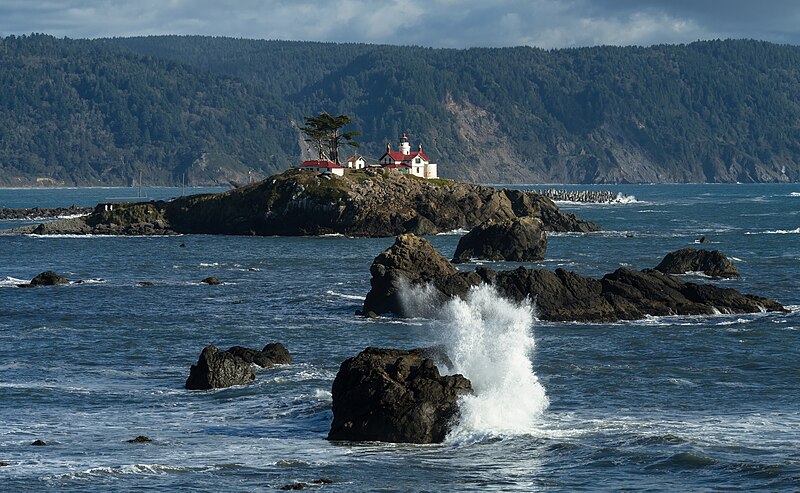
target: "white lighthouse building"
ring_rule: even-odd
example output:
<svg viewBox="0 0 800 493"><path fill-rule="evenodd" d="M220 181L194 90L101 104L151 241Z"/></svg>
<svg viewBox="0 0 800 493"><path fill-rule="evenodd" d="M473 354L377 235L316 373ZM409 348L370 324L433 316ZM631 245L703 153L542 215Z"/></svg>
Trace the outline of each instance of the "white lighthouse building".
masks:
<svg viewBox="0 0 800 493"><path fill-rule="evenodd" d="M432 163L428 157L424 154L421 143L416 151L412 152L410 142L405 132L400 139L398 151L392 151L390 145L387 144L386 152L379 160L384 169L395 169L401 173L426 178L438 178L437 163Z"/></svg>

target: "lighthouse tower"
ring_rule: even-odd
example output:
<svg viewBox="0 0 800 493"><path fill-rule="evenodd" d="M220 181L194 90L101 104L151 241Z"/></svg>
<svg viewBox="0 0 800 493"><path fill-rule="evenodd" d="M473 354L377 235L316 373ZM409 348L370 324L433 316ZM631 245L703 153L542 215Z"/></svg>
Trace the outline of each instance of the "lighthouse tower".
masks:
<svg viewBox="0 0 800 493"><path fill-rule="evenodd" d="M400 152L404 155L409 155L411 147L407 136L406 133L403 133L400 139L399 148Z"/></svg>

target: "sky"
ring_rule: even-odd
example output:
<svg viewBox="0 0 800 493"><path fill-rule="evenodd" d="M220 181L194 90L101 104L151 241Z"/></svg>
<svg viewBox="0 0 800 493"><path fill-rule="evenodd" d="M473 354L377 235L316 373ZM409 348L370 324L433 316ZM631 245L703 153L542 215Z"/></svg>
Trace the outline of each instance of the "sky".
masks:
<svg viewBox="0 0 800 493"><path fill-rule="evenodd" d="M800 45L800 0L384 0L0 0L0 36L45 33L59 37L82 38L168 34L192 34L265 39L377 43L455 48L517 46L525 45L549 49L601 45L641 45L686 43L701 39L749 38Z"/></svg>

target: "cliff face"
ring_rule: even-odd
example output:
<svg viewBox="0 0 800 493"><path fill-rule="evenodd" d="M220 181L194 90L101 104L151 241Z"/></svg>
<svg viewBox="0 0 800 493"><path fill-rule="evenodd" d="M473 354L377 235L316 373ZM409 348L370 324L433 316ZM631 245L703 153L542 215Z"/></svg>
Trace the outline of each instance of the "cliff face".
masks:
<svg viewBox="0 0 800 493"><path fill-rule="evenodd" d="M530 216L541 219L546 231L573 231L586 232L600 230L597 226L572 214L562 213L552 201L540 195L516 190L507 190L443 180L427 180L399 174L361 171L349 173L344 177L327 176L305 171L290 170L257 183L218 194L198 195L180 198L168 203L159 202L119 206L111 212L99 209L84 220L90 232L124 234L133 231L137 234L194 233L205 234L274 235L314 235L338 233L353 236L392 236L405 233L432 234L459 229L468 229L490 221L503 221L517 217ZM59 227L57 222L48 224L48 232L56 233Z"/></svg>

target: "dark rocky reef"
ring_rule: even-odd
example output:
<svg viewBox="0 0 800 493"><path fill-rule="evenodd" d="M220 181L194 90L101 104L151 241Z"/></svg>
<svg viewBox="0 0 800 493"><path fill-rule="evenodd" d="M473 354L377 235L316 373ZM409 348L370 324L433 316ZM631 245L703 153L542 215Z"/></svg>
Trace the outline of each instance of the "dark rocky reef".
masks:
<svg viewBox="0 0 800 493"><path fill-rule="evenodd" d="M204 348L196 364L191 366L189 375L185 387L190 390L205 390L213 388L222 388L250 383L255 379L255 374L252 368L252 364L265 368L269 368L278 364L289 364L293 361L290 352L280 343L272 343L266 345L261 351L240 346L234 346L227 350L223 350L211 345Z"/></svg>
<svg viewBox="0 0 800 493"><path fill-rule="evenodd" d="M742 294L733 289L688 282L653 269L639 271L621 268L599 279L587 278L562 269L550 270L521 268L505 271L496 271L481 267L471 272L458 272L427 240L410 235L399 236L391 248L376 257L371 267L371 289L365 300L363 312L392 313L404 316L412 315L403 304L399 291L406 285L430 284L438 293L441 301L449 297L465 295L471 287L483 283L495 285L501 296L520 302L526 299L535 300L538 317L544 320L602 322L638 319L647 316L714 314L718 312L735 313L750 313L762 311L785 311L784 307L775 301L757 296Z"/></svg>
<svg viewBox="0 0 800 493"><path fill-rule="evenodd" d="M190 373L185 385L186 389L193 390L206 390L216 388L223 388L250 383L255 379L255 374L250 364L242 358L209 344L204 348L196 364L191 366Z"/></svg>
<svg viewBox="0 0 800 493"><path fill-rule="evenodd" d="M292 358L288 350L280 343L272 343L266 345L261 351L239 346L234 346L227 350L228 352L246 361L246 362L255 364L263 368L268 368L280 364L292 364Z"/></svg>
<svg viewBox="0 0 800 493"><path fill-rule="evenodd" d="M428 351L420 349L407 350L368 348L356 356L343 362L332 386L333 410L333 422L328 436L329 440L402 442L411 443L437 443L443 441L458 412L458 397L471 392L471 382L461 375L441 376Z"/></svg>
<svg viewBox="0 0 800 493"><path fill-rule="evenodd" d="M738 270L724 254L717 250L712 251L703 249L685 248L668 254L654 269L664 273L673 274L684 274L688 272L702 272L710 277L723 278L736 278L740 277Z"/></svg>
<svg viewBox="0 0 800 493"><path fill-rule="evenodd" d="M471 258L494 261L514 261L523 262L544 260L547 244L547 238L541 219L530 217L520 217L497 223L489 223L478 225L460 239L454 255L453 262L458 263L468 262Z"/></svg>
<svg viewBox="0 0 800 493"><path fill-rule="evenodd" d="M45 286L66 285L70 283L68 279L60 275L53 271L46 271L39 274L32 279L29 283L16 285L19 287L25 288L41 286Z"/></svg>
<svg viewBox="0 0 800 493"><path fill-rule="evenodd" d="M530 216L541 219L545 230L587 232L600 230L597 226L568 213L562 213L550 199L531 192L501 189L446 180L429 180L388 172L352 171L343 177L321 175L307 171L290 170L257 183L221 193L182 197L169 202L98 205L90 216L11 230L19 233L156 235L185 233L251 235L315 235L337 233L353 236L382 237L406 233L432 234L459 229L470 229L480 224Z"/></svg>

